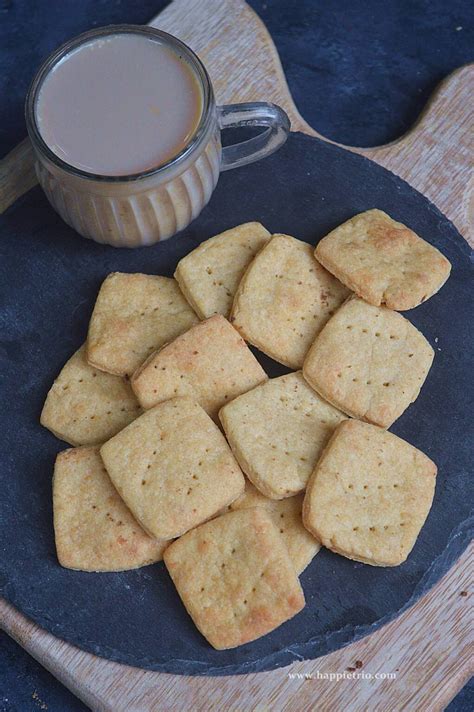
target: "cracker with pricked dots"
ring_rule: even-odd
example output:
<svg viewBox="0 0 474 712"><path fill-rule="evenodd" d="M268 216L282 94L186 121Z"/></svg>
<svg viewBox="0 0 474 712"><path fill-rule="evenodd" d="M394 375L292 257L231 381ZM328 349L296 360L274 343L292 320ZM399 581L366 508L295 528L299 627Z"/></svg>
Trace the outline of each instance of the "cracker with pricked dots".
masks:
<svg viewBox="0 0 474 712"><path fill-rule="evenodd" d="M179 536L212 516L239 496L244 490L244 477L224 437L218 427L199 405L191 399L183 397L170 399L152 408L103 445L100 452L112 481L125 502L139 522L150 535L160 539L170 539Z"/></svg>
<svg viewBox="0 0 474 712"><path fill-rule="evenodd" d="M336 427L346 416L321 398L305 381L300 371L272 379L234 400L223 408L219 415L228 440L241 467L255 486L266 496L275 499L290 497L303 491L318 459Z"/></svg>
<svg viewBox="0 0 474 712"><path fill-rule="evenodd" d="M315 252L316 258L333 274L353 291L370 303L377 306L385 305L389 308L402 311L416 307L438 291L449 277L451 264L436 248L421 238L406 226L394 220L381 210L373 209L357 215L335 229L319 242Z"/></svg>
<svg viewBox="0 0 474 712"><path fill-rule="evenodd" d="M86 359L86 349L83 345L67 362L54 382L47 396L39 421L59 438L73 445L93 445L103 443L127 425L141 413L141 409L129 383L125 379L99 370L89 365Z"/></svg>
<svg viewBox="0 0 474 712"><path fill-rule="evenodd" d="M301 368L305 356L315 337L333 313L348 296L349 290L319 264L313 256L313 246L289 236L276 234L258 254L247 269L239 285L234 300L230 320L246 340L277 361L293 369Z"/></svg>
<svg viewBox="0 0 474 712"><path fill-rule="evenodd" d="M161 560L163 552L169 543L151 538L139 525L121 499L111 482L96 447L82 447L63 451L57 457L54 470L53 493L54 524L57 553L60 564L67 568L86 571L118 571L137 568Z"/></svg>
<svg viewBox="0 0 474 712"><path fill-rule="evenodd" d="M215 315L209 319L199 323L154 354L135 373L131 382L133 390L143 408L149 408L163 401L176 396L189 396L195 399L212 418L216 419L220 407L237 396L251 389L268 378L266 374L240 335L222 315Z"/></svg>
<svg viewBox="0 0 474 712"><path fill-rule="evenodd" d="M405 317L387 308L374 306L354 297L341 307L317 337L306 358L302 372L310 385L325 398L346 413L360 419L388 428L417 397L429 371L434 357L434 351L423 335Z"/></svg>
<svg viewBox="0 0 474 712"><path fill-rule="evenodd" d="M406 560L428 515L434 495L437 467L423 452L393 434L375 426L349 419L341 424L328 445L309 482L303 505L303 520L306 527L328 548L349 558L378 566L396 566Z"/></svg>
<svg viewBox="0 0 474 712"><path fill-rule="evenodd" d="M246 269L256 254L270 240L271 234L258 222L250 222L232 228L205 241L179 261L174 275L183 293L200 318L205 319L216 313L228 317L231 309L234 295L238 285Z"/></svg>
<svg viewBox="0 0 474 712"><path fill-rule="evenodd" d="M213 647L219 650L233 648L254 640L270 632L302 610L305 604L304 595L283 540L267 512L260 508L252 508L228 513L200 526L171 544L165 552L164 561L181 598L196 626Z"/></svg>
<svg viewBox="0 0 474 712"><path fill-rule="evenodd" d="M102 370L121 376L130 376L151 353L198 322L198 318L187 302L174 279L161 276L138 274L112 273L103 282L96 301L89 327L87 346L87 357L90 364Z"/></svg>
<svg viewBox="0 0 474 712"><path fill-rule="evenodd" d="M286 546L295 570L298 575L305 569L320 549L320 543L304 526L302 520L302 508L304 495L302 494L287 498L283 500L272 500L262 494L247 480L244 493L230 506L231 510L237 510L258 507L264 508L268 512L281 535Z"/></svg>

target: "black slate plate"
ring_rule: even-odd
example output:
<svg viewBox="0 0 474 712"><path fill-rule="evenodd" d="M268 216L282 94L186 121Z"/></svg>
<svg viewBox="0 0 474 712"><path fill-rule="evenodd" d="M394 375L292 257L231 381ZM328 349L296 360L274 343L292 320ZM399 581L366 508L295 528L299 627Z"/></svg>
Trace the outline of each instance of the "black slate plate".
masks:
<svg viewBox="0 0 474 712"><path fill-rule="evenodd" d="M431 203L400 179L362 157L301 134L293 134L284 148L264 161L223 175L209 206L182 235L158 246L132 251L103 247L78 237L53 212L38 188L0 219L1 280L0 285L1 314L0 369L2 380L1 436L0 582L3 595L40 626L90 652L130 665L174 673L199 674L225 674L267 670L301 659L318 657L374 630L411 604L441 577L464 549L472 534L469 517L472 446L472 339L468 332L474 310L470 249L453 226ZM84 340L95 296L102 279L112 270L171 274L178 260L205 238L241 222L260 219L271 231L288 233L314 244L335 225L370 207L379 207L402 221L444 252L453 264L452 276L440 293L407 315L436 348L435 362L419 398L394 426L392 430L426 452L440 466L434 506L408 561L396 569L381 569L350 561L324 550L319 554L301 577L308 604L302 613L269 635L233 651L215 652L199 634L181 605L162 563L136 571L113 574L89 574L61 569L55 557L51 505L51 475L55 454L66 446L37 424L47 388L67 358ZM263 357L262 361L272 377L286 370Z"/></svg>

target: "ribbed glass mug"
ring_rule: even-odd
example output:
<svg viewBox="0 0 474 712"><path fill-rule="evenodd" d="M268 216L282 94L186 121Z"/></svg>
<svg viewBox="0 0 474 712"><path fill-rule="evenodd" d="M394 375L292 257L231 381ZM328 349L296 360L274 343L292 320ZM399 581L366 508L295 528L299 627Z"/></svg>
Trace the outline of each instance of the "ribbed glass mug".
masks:
<svg viewBox="0 0 474 712"><path fill-rule="evenodd" d="M68 224L85 237L118 247L135 247L149 245L168 238L186 227L201 211L210 199L221 172L259 160L278 149L286 140L290 126L286 113L274 104L260 102L216 106L212 85L204 66L192 50L175 37L154 28L130 25L119 25L92 30L64 44L45 61L34 78L26 100L26 117L28 132L34 149L36 170L39 182L53 207ZM202 113L195 132L182 150L168 162L144 172L121 176L97 175L74 167L58 157L44 141L39 130L35 109L39 91L44 79L65 56L83 43L113 35L119 33L140 33L169 45L183 55L200 83L203 98ZM251 139L222 148L220 133L225 127L263 126L267 129Z"/></svg>

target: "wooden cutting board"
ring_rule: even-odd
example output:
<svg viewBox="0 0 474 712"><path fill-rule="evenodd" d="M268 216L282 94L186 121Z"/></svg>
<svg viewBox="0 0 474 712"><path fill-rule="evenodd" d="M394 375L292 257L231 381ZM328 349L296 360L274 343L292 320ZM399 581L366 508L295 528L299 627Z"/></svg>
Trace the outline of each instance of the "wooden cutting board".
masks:
<svg viewBox="0 0 474 712"><path fill-rule="evenodd" d="M428 595L395 621L365 639L317 660L298 663L273 672L223 678L194 678L161 674L134 669L99 659L53 637L22 616L6 602L0 603L0 620L3 628L94 710L147 712L153 710L308 710L316 707L321 710L403 709L442 710L473 672L469 668L469 622L467 587L472 577L472 547ZM218 103L264 100L282 105L289 114L293 129L324 138L305 122L292 101L273 42L261 21L245 3L238 0L176 0L150 24L177 35L196 51L207 66L215 88ZM440 86L417 125L401 139L389 145L370 149L353 149L400 175L434 202L452 220L463 235L473 243L470 137L473 129L469 106L474 76L474 64L456 71ZM30 144L26 140L0 163L0 211L35 184ZM397 674L396 679L324 680L327 673L353 672Z"/></svg>

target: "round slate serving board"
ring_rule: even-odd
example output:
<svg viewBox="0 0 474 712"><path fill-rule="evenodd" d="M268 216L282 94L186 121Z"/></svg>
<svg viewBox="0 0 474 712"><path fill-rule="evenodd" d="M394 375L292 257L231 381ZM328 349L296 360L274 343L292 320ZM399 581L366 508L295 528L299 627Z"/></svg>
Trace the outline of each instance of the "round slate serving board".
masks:
<svg viewBox="0 0 474 712"><path fill-rule="evenodd" d="M451 223L427 200L395 175L359 156L302 134L292 134L284 148L264 161L223 175L208 207L184 233L161 245L132 251L100 246L76 236L52 211L38 188L27 196L22 205L0 218L2 260L0 265L2 406L0 414L1 449L0 564L1 593L26 615L51 632L95 654L135 666L182 674L229 674L263 670L285 665L296 659L320 656L373 630L408 606L440 578L467 544L472 533L469 524L469 488L473 455L470 413L472 409L472 341L465 327L474 311L470 249ZM171 275L178 260L201 241L240 222L259 219L270 231L287 233L314 244L331 229L356 213L376 206L405 223L444 252L454 266L450 280L437 295L407 315L435 347L436 358L420 397L391 429L427 453L440 467L434 505L408 562L394 569L381 569L354 562L322 550L301 577L308 605L300 614L265 638L231 651L217 652L201 637L182 606L162 563L134 571L115 574L89 574L61 569L55 557L51 504L51 474L56 453L67 446L39 426L38 419L46 393L65 360L85 339L88 321L100 283L111 270ZM286 370L262 356L270 377Z"/></svg>

